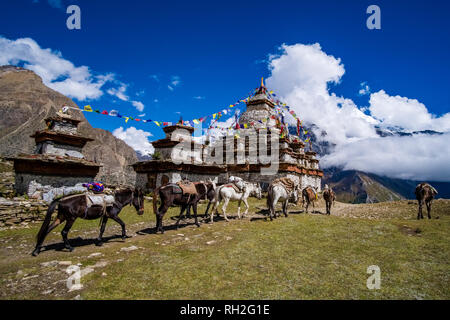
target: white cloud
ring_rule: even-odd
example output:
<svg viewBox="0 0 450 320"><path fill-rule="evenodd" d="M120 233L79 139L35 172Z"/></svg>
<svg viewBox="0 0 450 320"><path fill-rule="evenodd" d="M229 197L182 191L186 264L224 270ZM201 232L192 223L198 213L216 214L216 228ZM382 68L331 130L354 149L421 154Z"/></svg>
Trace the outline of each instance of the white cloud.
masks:
<svg viewBox="0 0 450 320"><path fill-rule="evenodd" d="M370 102L369 110L372 116L380 120L383 125L402 128L408 131L415 131L431 129L439 131L450 131L450 112L440 117L436 117L429 112L424 104L415 99L410 99L405 97L388 95L383 89L378 92L370 94L369 104Z"/></svg>
<svg viewBox="0 0 450 320"><path fill-rule="evenodd" d="M450 139L450 132L442 135L422 135L406 136L402 137L394 136L382 138L370 138L346 144L339 145L333 153L322 158L321 161L321 166L325 167L334 166L342 166L345 170L353 169L401 179L445 181L450 181L450 150L448 142Z"/></svg>
<svg viewBox="0 0 450 320"><path fill-rule="evenodd" d="M172 86L168 85L168 88L170 91L174 91L174 88Z"/></svg>
<svg viewBox="0 0 450 320"><path fill-rule="evenodd" d="M194 96L193 99L198 100L203 100L206 98L203 96Z"/></svg>
<svg viewBox="0 0 450 320"><path fill-rule="evenodd" d="M152 134L141 129L137 129L134 127L129 127L125 131L123 127L119 127L113 131L113 135L127 143L130 147L144 155L149 154L154 154L154 148L150 142L149 142L148 138L152 136Z"/></svg>
<svg viewBox="0 0 450 320"><path fill-rule="evenodd" d="M377 136L373 124L375 120L363 113L352 100L337 96L329 91L329 84L338 84L346 71L340 60L323 52L318 43L311 45L305 45L301 44L281 46L281 55L271 57L269 67L272 75L266 80L268 87L276 91L279 96L306 122L314 123L328 133L327 139L336 144L358 139ZM319 136L321 132L316 132Z"/></svg>
<svg viewBox="0 0 450 320"><path fill-rule="evenodd" d="M129 100L129 96L126 95L127 85L123 83L122 82L118 88L111 88L107 90L107 93L118 98L123 101L127 101Z"/></svg>
<svg viewBox="0 0 450 320"><path fill-rule="evenodd" d="M179 85L180 85L181 81L180 77L178 76L172 76L171 79L171 83L173 87L175 87Z"/></svg>
<svg viewBox="0 0 450 320"><path fill-rule="evenodd" d="M366 95L370 93L370 88L366 82L362 82L360 85L361 89L359 91L359 95Z"/></svg>
<svg viewBox="0 0 450 320"><path fill-rule="evenodd" d="M336 166L400 178L431 180L450 181L450 147L448 143L450 136L450 113L437 117L431 114L424 105L417 100L398 96L390 96L383 90L370 95L369 106L360 108L350 99L338 96L330 90L332 85L338 85L346 71L340 59L326 54L318 44L306 45L281 45L279 55L270 57L269 67L271 75L266 82L269 88L274 90L300 117L306 123L314 123L321 129L313 129L318 139L329 141L336 145L332 153L324 157L321 162L322 167ZM417 135L402 137L395 136L382 138L375 133L378 126L383 127L400 127L409 131L432 129L446 133L442 135ZM360 94L369 94L370 88L367 83L362 83ZM326 130L327 136L321 136L321 130Z"/></svg>
<svg viewBox="0 0 450 320"><path fill-rule="evenodd" d="M157 82L159 82L160 81L158 75L154 74L150 75L149 77Z"/></svg>
<svg viewBox="0 0 450 320"><path fill-rule="evenodd" d="M142 102L138 101L132 101L132 105L139 111L142 112L144 109L144 104Z"/></svg>
<svg viewBox="0 0 450 320"><path fill-rule="evenodd" d="M81 101L88 99L96 99L103 95L102 86L115 78L112 74L98 75L93 75L90 69L86 66L81 66L77 67L71 62L63 58L61 53L50 49L42 49L32 38L22 38L15 40L10 40L0 36L0 65L12 64L13 65L18 65L33 71L41 77L45 85L63 94Z"/></svg>

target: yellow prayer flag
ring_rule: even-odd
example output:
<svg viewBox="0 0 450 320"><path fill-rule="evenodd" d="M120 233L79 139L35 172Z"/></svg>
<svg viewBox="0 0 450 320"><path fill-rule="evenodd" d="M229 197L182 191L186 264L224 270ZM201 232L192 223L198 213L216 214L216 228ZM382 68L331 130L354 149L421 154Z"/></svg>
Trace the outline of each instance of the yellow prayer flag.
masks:
<svg viewBox="0 0 450 320"><path fill-rule="evenodd" d="M86 107L85 105L83 111L92 112L93 112L93 110L90 105L87 105Z"/></svg>
<svg viewBox="0 0 450 320"><path fill-rule="evenodd" d="M196 124L199 124L199 121L196 119L195 119L192 121Z"/></svg>

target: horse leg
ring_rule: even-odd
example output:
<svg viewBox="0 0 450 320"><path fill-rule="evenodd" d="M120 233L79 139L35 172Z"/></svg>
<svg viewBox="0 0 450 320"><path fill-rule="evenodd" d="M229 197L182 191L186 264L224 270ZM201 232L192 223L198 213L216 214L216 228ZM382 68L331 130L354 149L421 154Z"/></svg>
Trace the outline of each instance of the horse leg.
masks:
<svg viewBox="0 0 450 320"><path fill-rule="evenodd" d="M194 203L193 206L194 215L195 221L195 225L198 227L200 227L200 225L198 221L197 208L197 203Z"/></svg>
<svg viewBox="0 0 450 320"><path fill-rule="evenodd" d="M70 218L72 219L68 219L61 233L65 246L66 249L70 249L69 250L71 253L73 251L73 247L71 246L69 241L68 239L68 235L69 231L74 223L76 218Z"/></svg>
<svg viewBox="0 0 450 320"><path fill-rule="evenodd" d="M419 200L418 218L417 218L418 220L423 219L422 206L423 208L423 200Z"/></svg>
<svg viewBox="0 0 450 320"><path fill-rule="evenodd" d="M242 208L240 208L241 204L241 200L239 200L238 203L238 219L241 219L240 209Z"/></svg>
<svg viewBox="0 0 450 320"><path fill-rule="evenodd" d="M208 212L210 208L212 202L210 201L209 200L205 213L205 218L209 217L208 216Z"/></svg>
<svg viewBox="0 0 450 320"><path fill-rule="evenodd" d="M130 237L126 235L126 228L125 224L117 215L113 215L111 218L112 219L120 225L122 229L122 240L125 240L126 238L130 238Z"/></svg>
<svg viewBox="0 0 450 320"><path fill-rule="evenodd" d="M162 203L160 207L156 216L156 233L158 233L160 231L162 235L164 233L163 224L163 217L169 208L171 204L172 203L165 203L167 204Z"/></svg>
<svg viewBox="0 0 450 320"><path fill-rule="evenodd" d="M247 213L248 213L249 207L247 200L248 199L244 199L243 201L246 207L246 209L243 215L244 218Z"/></svg>
<svg viewBox="0 0 450 320"><path fill-rule="evenodd" d="M216 214L218 215L218 206L220 202L221 201L218 201L214 202L214 205L212 209L210 218L210 222L213 223L213 218L215 213Z"/></svg>
<svg viewBox="0 0 450 320"><path fill-rule="evenodd" d="M99 236L98 236L96 245L98 246L102 246L103 244L103 233L104 233L108 218L106 215L102 217L101 226Z"/></svg>
<svg viewBox="0 0 450 320"><path fill-rule="evenodd" d="M182 205L181 208L181 210L178 218L176 224L176 229L178 229L180 220L182 219L184 211L187 209L189 212L189 206L191 205Z"/></svg>
<svg viewBox="0 0 450 320"><path fill-rule="evenodd" d="M54 229L66 220L62 214L58 214L55 220L47 229L45 233L36 245L35 249L32 254L34 255L32 256L37 256L40 252L41 248L46 236Z"/></svg>
<svg viewBox="0 0 450 320"><path fill-rule="evenodd" d="M225 220L228 222L229 221L226 214L226 209L228 205L229 201L228 197L227 199L226 197L223 205L222 208Z"/></svg>
<svg viewBox="0 0 450 320"><path fill-rule="evenodd" d="M428 201L430 202L426 202L427 210L428 218L431 219L431 211L432 201Z"/></svg>
<svg viewBox="0 0 450 320"><path fill-rule="evenodd" d="M191 209L192 205L188 205L187 208L186 214L186 218L189 219L191 218Z"/></svg>
<svg viewBox="0 0 450 320"><path fill-rule="evenodd" d="M286 218L287 217L288 217L287 209L288 207L288 200L286 200L283 204L283 212Z"/></svg>

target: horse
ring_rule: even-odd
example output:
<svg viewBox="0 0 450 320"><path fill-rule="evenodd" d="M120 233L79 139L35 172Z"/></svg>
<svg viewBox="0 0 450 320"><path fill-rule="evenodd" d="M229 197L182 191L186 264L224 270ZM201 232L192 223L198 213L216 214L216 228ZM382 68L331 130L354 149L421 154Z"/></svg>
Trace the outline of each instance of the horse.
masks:
<svg viewBox="0 0 450 320"><path fill-rule="evenodd" d="M207 187L207 191L204 199L209 201L208 202L207 207L205 213L205 219L208 215L208 212L212 203L214 202L215 195L215 191L217 187L216 183L213 181L209 179L208 180L205 184ZM189 218L191 217L190 211L191 207L190 205L187 209L186 217Z"/></svg>
<svg viewBox="0 0 450 320"><path fill-rule="evenodd" d="M211 213L211 224L213 221L214 213L218 214L218 206L223 199L224 203L222 207L224 217L227 222L229 221L226 214L226 209L230 200L239 202L238 207L238 218L240 219L248 213L249 207L247 200L249 196L253 196L259 199L263 198L262 197L262 191L260 185L256 183L243 182L244 187L242 191L238 192L231 184L226 184L221 186L217 188L214 201L214 205L213 209ZM246 210L241 218L240 209L241 201L245 203Z"/></svg>
<svg viewBox="0 0 450 320"><path fill-rule="evenodd" d="M312 186L306 186L302 191L302 203L304 208L305 206L305 201L306 203L306 213L308 213L308 208L311 203L312 203L313 207L313 211L314 213L315 205L315 201L318 199L317 194L317 188L313 188Z"/></svg>
<svg viewBox="0 0 450 320"><path fill-rule="evenodd" d="M298 198L299 186L294 184L294 186L290 191L286 186L280 182L273 181L268 188L267 205L269 209L269 214L271 222L275 218L277 218L275 207L279 200L283 201L282 208L285 217L288 217L287 209L289 200L293 199L296 204L298 202Z"/></svg>
<svg viewBox="0 0 450 320"><path fill-rule="evenodd" d="M323 192L323 197L325 201L326 207L326 212L329 216L331 213L331 207L334 203L336 196L334 192L331 188L328 188L328 185L326 185Z"/></svg>
<svg viewBox="0 0 450 320"><path fill-rule="evenodd" d="M68 234L76 219L80 218L88 220L92 220L102 218L100 233L97 239L97 245L101 245L103 240L102 237L108 219L111 218L122 226L122 239L125 240L127 238L125 224L118 216L124 206L129 204L134 206L138 214L141 215L144 213L144 195L142 191L138 189L128 189L119 190L115 192L113 205L105 208L100 205L96 205L88 206L87 194L72 195L53 200L48 209L42 225L37 235L37 243L32 255L37 256L40 252L43 243L46 237L52 230L65 221L67 221L61 233L66 248L72 253L73 249L68 239ZM58 213L56 218L50 225L52 214L58 205Z"/></svg>
<svg viewBox="0 0 450 320"><path fill-rule="evenodd" d="M429 184L427 183L420 183L420 184L416 186L415 192L416 198L418 201L419 208L418 213L417 219L420 220L420 219L424 219L422 211L422 208L423 204L426 204L428 216L429 219L431 219L431 211L432 201L434 197L434 196L438 194L437 190Z"/></svg>
<svg viewBox="0 0 450 320"><path fill-rule="evenodd" d="M165 214L170 206L176 205L181 206L181 209L179 217L176 223L176 228L178 228L180 220L183 216L183 212L190 206L192 206L194 212L195 224L199 227L197 212L197 203L206 195L208 188L204 182L194 183L197 194L184 194L180 187L175 184L167 184L155 189L153 199L153 209L156 216L156 233L161 232L162 235L164 232L162 221ZM161 199L161 204L159 208L157 208L158 195Z"/></svg>

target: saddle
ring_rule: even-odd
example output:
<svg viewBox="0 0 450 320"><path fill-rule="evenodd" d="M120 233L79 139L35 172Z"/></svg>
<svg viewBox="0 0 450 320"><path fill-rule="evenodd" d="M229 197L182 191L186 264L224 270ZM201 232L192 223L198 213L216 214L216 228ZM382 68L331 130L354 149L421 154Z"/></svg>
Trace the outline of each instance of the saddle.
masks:
<svg viewBox="0 0 450 320"><path fill-rule="evenodd" d="M227 183L227 184L223 186L226 187L232 187L236 192L240 193L243 191L233 182L229 182L231 183Z"/></svg>
<svg viewBox="0 0 450 320"><path fill-rule="evenodd" d="M96 205L104 207L108 207L113 205L115 201L115 197L111 195L101 194L87 193L86 195L87 199L88 207Z"/></svg>
<svg viewBox="0 0 450 320"><path fill-rule="evenodd" d="M197 194L197 190L196 189L195 184L187 180L182 180L178 182L177 181L177 186L180 187L184 195L185 194L191 195L195 195Z"/></svg>
<svg viewBox="0 0 450 320"><path fill-rule="evenodd" d="M281 184L286 190L286 191L291 192L293 191L295 187L295 183L290 178L284 177L283 178L279 178L274 180L272 183L273 185L277 184Z"/></svg>

